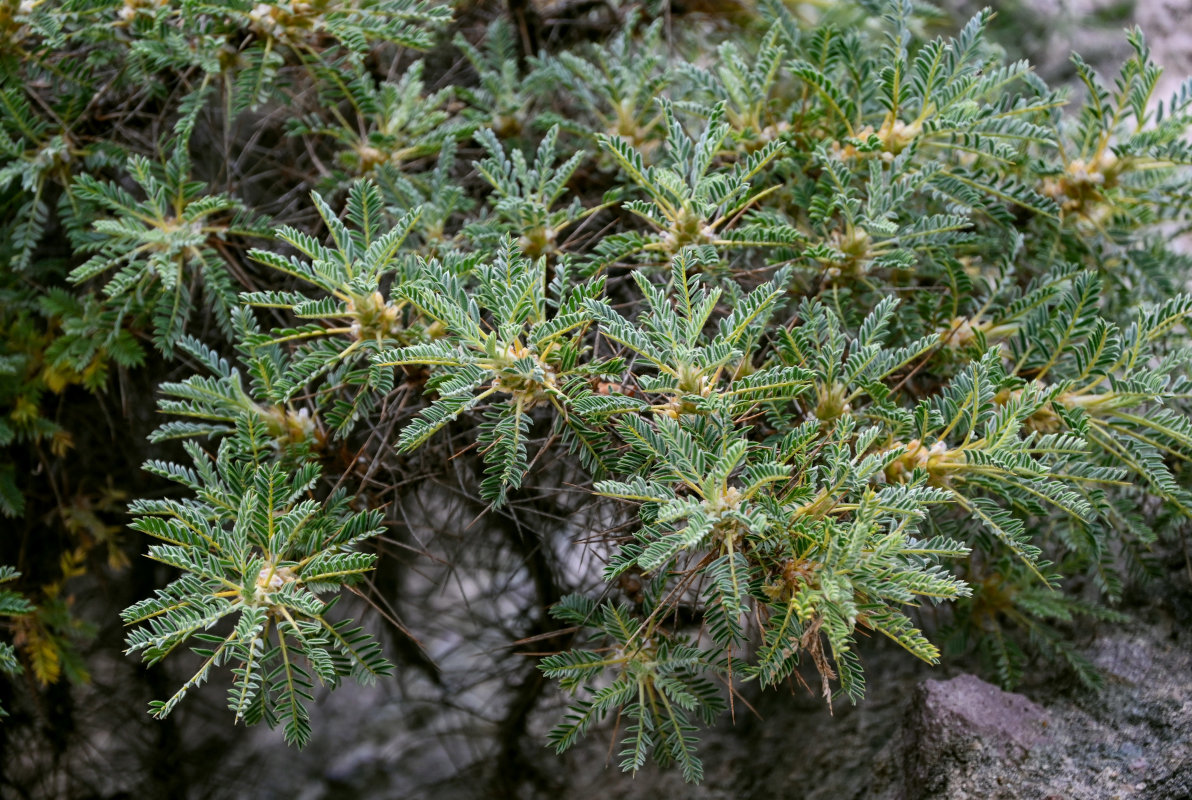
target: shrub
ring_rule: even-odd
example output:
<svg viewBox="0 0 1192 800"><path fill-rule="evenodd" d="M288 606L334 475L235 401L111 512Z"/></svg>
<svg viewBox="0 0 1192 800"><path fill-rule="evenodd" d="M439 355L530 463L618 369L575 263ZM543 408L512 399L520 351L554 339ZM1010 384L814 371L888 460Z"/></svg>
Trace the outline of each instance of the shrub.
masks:
<svg viewBox="0 0 1192 800"><path fill-rule="evenodd" d="M0 440L12 448L70 447L45 401L74 383L104 393L111 372L178 362L201 372L161 383L159 443L181 439L192 466L152 459L145 468L179 486L172 497L134 500L132 528L155 538L148 557L177 571L174 581L124 612L129 648L151 663L199 656L192 678L151 712L162 717L218 668L230 671L234 719L283 725L287 742L307 742L312 684L389 674L379 642L332 611L341 589L355 587L377 558L359 549L396 519L372 501L354 457L412 476L421 452L446 460L475 449L481 465L465 487L493 512L525 500L543 454L553 451L617 533L583 544L605 559L603 591L582 580L549 613L575 631L572 646L541 659L540 670L577 697L549 741L562 752L604 718L617 716L623 770L670 762L698 782L697 720L709 725L747 682L772 687L809 662L826 698L861 699L866 689L855 637L880 632L925 662L941 658L914 607L949 603L952 623L935 637L981 650L1004 685L1022 678L1025 641L1095 683L1096 675L1064 633L1072 618L1117 618L1124 566L1143 565L1158 534L1192 513L1185 463L1192 454L1187 374L1192 297L1179 293L1190 261L1171 246L1190 218L1192 82L1163 101L1141 31L1127 33L1134 54L1110 83L1074 57L1084 92L1075 104L984 38L992 13L982 11L954 36L930 34L937 20L910 2L839 4L811 23L773 1L742 17L685 18L668 33L628 12L605 43L526 53L501 19L479 43L445 38L446 7L420 0L203 4L85 2L10 6L3 14L5 89L0 98L6 220ZM0 469L0 511L23 514L21 475ZM34 608L6 591L2 613L28 615ZM439 55L452 45L467 69L444 70Z"/></svg>

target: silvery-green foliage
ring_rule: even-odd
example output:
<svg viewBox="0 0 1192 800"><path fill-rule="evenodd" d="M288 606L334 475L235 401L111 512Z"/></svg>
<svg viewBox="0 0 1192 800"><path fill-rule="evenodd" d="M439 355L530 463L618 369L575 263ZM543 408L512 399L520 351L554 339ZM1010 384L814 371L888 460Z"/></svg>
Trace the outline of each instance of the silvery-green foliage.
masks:
<svg viewBox="0 0 1192 800"><path fill-rule="evenodd" d="M367 508L380 464L403 485L420 476L411 463L458 465L460 491L496 515L533 502L543 463L565 464L566 480L622 528L593 547L604 568L561 589L554 619L574 630L574 645L541 660L541 670L575 698L549 741L560 752L614 718L622 769L676 763L688 781L700 780L699 724L711 724L743 682L768 688L805 669L828 699L859 700L867 689L857 640L878 633L931 664L945 641L981 650L1005 685L1022 679L1030 647L1095 683L1096 673L1064 636L1071 619L1104 619L1164 532L1192 516L1187 266L1170 239L1189 226L1191 90L1155 103L1158 74L1139 31L1127 34L1133 53L1115 81L1074 60L1087 95L1073 101L987 41L988 10L949 36L924 37L926 8L908 1L835 5L813 24L776 1L720 26L642 24L636 4L606 41L523 54L519 29L485 19L485 38L434 39L446 6L424 2L161 4L129 2L82 12L18 11L18 33L46 45L22 76L65 73L67 39L93 55L119 109L166 104L157 137L78 138L96 82L76 77L52 103L10 87L0 94L0 151L10 269L1 319L12 343L0 360L1 443L54 436L36 401L68 382L102 390L110 369L139 366L141 338L193 368L160 385L158 442L182 439L193 466L150 462L149 470L181 487L169 499L136 499L134 528L156 538L149 557L176 570L175 580L125 612L130 648L151 662L197 655L191 679L152 711L162 717L217 669L229 670L234 718L283 726L288 742L307 741L312 685L390 673L378 642L329 610L376 559L359 548L397 512ZM197 179L199 149L284 101L304 111L268 130L299 162L269 174L235 158ZM257 184L299 171L269 236L252 213ZM40 266L34 254L55 224L71 248L65 267ZM4 513L19 511L17 475L0 470ZM452 60L397 51L395 47L455 47ZM950 624L934 630L917 609L939 604ZM1098 600L1067 594L1070 577L1099 589ZM229 347L193 324L205 309Z"/></svg>
<svg viewBox="0 0 1192 800"><path fill-rule="evenodd" d="M126 625L134 626L127 637L127 653L140 653L147 664L154 664L183 647L201 658L198 668L170 698L150 703L151 714L165 718L190 691L206 682L214 670L226 669L234 675L227 702L237 721L283 726L286 741L302 747L311 737L308 709L315 682L334 688L344 676L370 682L393 671L377 642L359 626L330 614L338 596L327 602L322 596L354 583L372 568L376 555L357 551L356 546L381 532L381 515L378 511L351 512L350 498L340 491L322 499L315 494L320 470L313 463L290 469L275 461L252 458L247 453L270 453L263 426L248 418L221 445L214 458L189 441L186 448L193 466L150 461L145 468L196 493L197 500L138 500L129 509L138 517L130 526L159 541L148 549L148 557L180 571L177 579L121 613Z"/></svg>

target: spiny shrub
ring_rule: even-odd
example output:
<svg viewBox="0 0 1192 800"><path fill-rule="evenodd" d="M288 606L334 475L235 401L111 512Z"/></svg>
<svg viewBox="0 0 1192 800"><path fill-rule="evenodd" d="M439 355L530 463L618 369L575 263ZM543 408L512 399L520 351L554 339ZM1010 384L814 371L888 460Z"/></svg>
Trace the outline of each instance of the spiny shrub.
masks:
<svg viewBox="0 0 1192 800"><path fill-rule="evenodd" d="M955 609L939 638L981 650L1004 685L1019 681L1032 646L1094 684L1097 675L1063 633L1073 617L1105 618L1161 533L1190 516L1189 296L1179 293L1191 261L1173 246L1192 204L1192 82L1164 99L1141 31L1127 32L1133 54L1112 81L1073 57L1082 90L1055 89L986 40L987 10L952 36L928 34L937 20L910 0L834 6L813 24L773 1L740 18L646 26L631 12L604 43L526 53L501 19L477 42L444 34L445 6L419 0L202 4L85 2L12 6L5 11L0 129L6 228L0 442L25 447L61 435L41 400L73 381L103 392L109 369L180 357L203 371L161 385L160 409L171 418L151 438L183 441L192 466L150 461L146 468L180 486L174 497L133 501L134 529L156 538L147 555L177 572L174 581L124 612L129 648L150 663L199 656L192 678L151 712L162 717L218 668L232 674L228 703L236 720L283 725L287 742L307 742L312 686L391 672L373 637L331 611L340 590L355 585L376 560L358 549L383 529L388 509L371 507L360 475L328 455L338 446L392 461L475 449L484 467L471 491L493 510L518 500L544 451L562 451L594 501L630 523L599 545L606 591L569 594L550 613L578 631L575 646L541 659L540 670L576 698L549 740L561 752L606 718L617 717L622 769L639 770L651 758L699 781L698 723L711 724L745 683L771 688L809 663L827 699L865 695L856 637L879 632L927 663L941 658L914 608L945 603ZM233 134L254 119L271 146L295 153L294 176L252 165L259 143ZM21 484L13 470L0 470L0 511L21 513ZM457 47L461 68L444 74L435 54ZM2 614L30 610L7 593ZM276 203L260 182L289 187ZM118 126L97 135L100 113Z"/></svg>

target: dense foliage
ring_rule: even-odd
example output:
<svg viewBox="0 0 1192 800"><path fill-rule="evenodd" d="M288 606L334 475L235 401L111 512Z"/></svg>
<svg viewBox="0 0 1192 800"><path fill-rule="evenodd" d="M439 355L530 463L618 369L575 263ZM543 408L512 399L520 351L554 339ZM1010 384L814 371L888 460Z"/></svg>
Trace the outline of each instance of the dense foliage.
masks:
<svg viewBox="0 0 1192 800"><path fill-rule="evenodd" d="M826 696L859 700L867 690L855 638L880 632L928 663L940 659L939 642L980 650L1004 685L1020 681L1029 652L1043 652L1093 684L1098 677L1065 636L1072 618L1112 618L1125 581L1144 579L1150 547L1192 514L1187 273L1192 260L1172 248L1192 209L1192 81L1171 98L1154 97L1158 74L1139 30L1127 33L1134 55L1111 80L1073 58L1084 92L1053 89L986 40L987 10L950 37L932 12L910 1L841 3L814 12L772 0L751 10L644 24L655 9L615 5L616 33L600 44L540 43L533 20L496 18L479 41L452 32L448 6L423 0L233 3L75 0L8 4L0 12L0 202L4 207L0 375L1 512L17 518L42 501L41 473L62 482L74 442L58 398L108 393L132 369L161 376L156 447L180 439L190 464L151 459L145 469L177 486L132 501L133 529L154 538L148 558L172 568L172 581L125 611L128 653L187 663L192 678L151 712L162 717L217 669L229 671L232 718L282 726L287 742L307 742L312 685L389 675L380 642L332 609L375 565L369 543L397 519L369 493L378 462L416 476L415 458L477 460L470 490L493 514L528 497L547 452L612 523L608 535L576 543L603 558L604 590L585 582L549 610L575 644L541 659L540 670L576 698L549 741L561 752L605 718L616 717L622 768L636 771L652 758L699 781L698 722L711 724L749 681L771 688L810 664ZM66 532L50 554L6 541L4 553L37 578L0 595L19 647L0 643L0 669L84 680L62 585L102 551L114 570L123 562L105 513L120 492L69 494L54 485ZM929 638L915 609L939 603L952 609Z"/></svg>

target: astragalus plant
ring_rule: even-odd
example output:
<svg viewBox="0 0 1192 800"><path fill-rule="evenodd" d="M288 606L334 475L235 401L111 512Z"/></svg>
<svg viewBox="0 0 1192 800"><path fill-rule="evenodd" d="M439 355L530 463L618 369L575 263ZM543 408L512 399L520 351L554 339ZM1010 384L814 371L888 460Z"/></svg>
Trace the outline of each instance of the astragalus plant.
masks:
<svg viewBox="0 0 1192 800"><path fill-rule="evenodd" d="M856 639L878 633L933 664L944 641L981 650L1004 685L1021 679L1029 654L1042 651L1093 683L1097 675L1065 636L1072 618L1113 618L1124 581L1139 579L1157 537L1191 515L1188 296L1181 293L1192 261L1176 249L1192 204L1192 83L1163 99L1141 31L1126 34L1134 54L1111 80L1075 59L1082 89L1053 89L986 39L987 10L950 35L910 0L834 4L815 14L773 0L741 13L647 25L654 3L627 4L603 43L569 44L496 20L482 41L447 32L443 5L419 2L173 4L129 1L15 5L4 13L5 70L39 79L5 89L0 115L9 237L4 326L46 329L0 360L1 440L28 447L55 431L35 421L46 377L77 382L101 366L177 358L203 372L162 384L160 441L183 439L192 464L148 463L180 488L166 499L135 499L133 528L156 538L147 555L174 570L174 581L124 612L130 654L193 664L192 678L151 711L161 717L218 669L230 672L229 722L283 724L287 741L306 742L313 685L388 675L380 644L331 608L374 567L369 543L399 517L374 498L376 464L413 476L429 462L478 465L464 489L492 514L531 498L542 462L557 464L617 528L576 541L606 566L563 590L540 669L575 699L549 740L560 752L608 720L626 771L656 760L701 780L697 735L753 683L767 689L809 669L828 702L885 690L866 683ZM95 62L119 126L108 138L91 133L88 86L39 89L78 57ZM285 168L235 159L236 126L252 121L296 160ZM35 257L50 229L66 231L65 268ZM95 347L57 350L86 313ZM4 512L20 511L17 476L0 470ZM921 608L938 605L947 624L925 632ZM159 111L153 130L134 131L149 99ZM203 165L217 141L232 162ZM284 201L269 201L268 182L288 186Z"/></svg>

